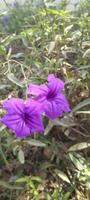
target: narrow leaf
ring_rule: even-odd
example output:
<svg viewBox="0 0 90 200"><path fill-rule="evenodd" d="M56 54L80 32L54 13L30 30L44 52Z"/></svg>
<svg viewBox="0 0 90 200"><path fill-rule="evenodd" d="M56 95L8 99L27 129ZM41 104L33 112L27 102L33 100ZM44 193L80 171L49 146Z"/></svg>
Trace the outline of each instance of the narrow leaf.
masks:
<svg viewBox="0 0 90 200"><path fill-rule="evenodd" d="M21 87L24 87L24 85L15 77L13 73L8 73L7 76L8 79L15 84Z"/></svg>
<svg viewBox="0 0 90 200"><path fill-rule="evenodd" d="M48 135L49 131L50 132L54 125L54 122L53 122L49 120L49 122L46 128L45 127L44 135Z"/></svg>
<svg viewBox="0 0 90 200"><path fill-rule="evenodd" d="M70 127L75 126L75 124L71 119L70 121L67 117L67 119L60 119L62 120L57 119L54 121L54 125L59 125L65 127Z"/></svg>
<svg viewBox="0 0 90 200"><path fill-rule="evenodd" d="M69 200L72 192L70 191L68 192L64 195L62 200Z"/></svg>
<svg viewBox="0 0 90 200"><path fill-rule="evenodd" d="M24 152L20 149L18 153L18 158L21 164L24 164L25 160L24 156Z"/></svg>
<svg viewBox="0 0 90 200"><path fill-rule="evenodd" d="M85 65L87 66L82 66L78 68L77 69L77 70L81 70L90 68L90 65Z"/></svg>
<svg viewBox="0 0 90 200"><path fill-rule="evenodd" d="M84 54L83 57L84 58L90 58L90 49L87 49Z"/></svg>
<svg viewBox="0 0 90 200"><path fill-rule="evenodd" d="M63 172L57 169L55 169L55 171L56 175L64 181L68 183L70 183L70 181L66 174Z"/></svg>
<svg viewBox="0 0 90 200"><path fill-rule="evenodd" d="M72 151L76 151L85 149L89 147L90 147L90 143L84 142L80 143L79 143L72 146L68 149L68 152Z"/></svg>
<svg viewBox="0 0 90 200"><path fill-rule="evenodd" d="M25 140L25 142L32 146L43 147L45 147L47 145L44 143L34 139L29 139L31 140Z"/></svg>
<svg viewBox="0 0 90 200"><path fill-rule="evenodd" d="M73 153L69 153L69 156L71 160L75 166L79 171L85 170L87 167L86 161L80 154L76 154L75 152Z"/></svg>
<svg viewBox="0 0 90 200"><path fill-rule="evenodd" d="M6 127L7 126L3 125L0 127L0 132L2 132Z"/></svg>
<svg viewBox="0 0 90 200"><path fill-rule="evenodd" d="M90 104L90 98L89 98L87 99L86 99L78 104L78 105L73 108L71 112L73 112L71 113L75 112L83 107L84 107Z"/></svg>
<svg viewBox="0 0 90 200"><path fill-rule="evenodd" d="M75 113L80 114L90 114L90 111L78 111Z"/></svg>
<svg viewBox="0 0 90 200"><path fill-rule="evenodd" d="M4 181L1 181L0 179L0 186L11 190L21 190L22 188L23 187L14 186L16 185L13 186L10 184Z"/></svg>
<svg viewBox="0 0 90 200"><path fill-rule="evenodd" d="M48 54L52 53L53 49L54 51L55 45L55 41L54 41L50 42L50 43L48 51Z"/></svg>

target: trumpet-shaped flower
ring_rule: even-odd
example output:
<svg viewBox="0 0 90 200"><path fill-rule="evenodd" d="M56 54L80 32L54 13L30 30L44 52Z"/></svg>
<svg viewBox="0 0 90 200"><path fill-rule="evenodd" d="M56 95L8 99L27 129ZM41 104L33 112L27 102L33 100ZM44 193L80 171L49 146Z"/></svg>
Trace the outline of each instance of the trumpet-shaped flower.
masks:
<svg viewBox="0 0 90 200"><path fill-rule="evenodd" d="M63 115L64 112L69 112L70 110L68 102L65 96L62 91L64 88L64 82L61 80L57 78L52 74L51 73L48 77L48 84L46 85L47 84L38 85L30 84L27 91L29 95L30 94L36 96L36 100L40 102L43 106L43 111L45 112L46 116L47 116L51 119L54 119L58 117Z"/></svg>
<svg viewBox="0 0 90 200"><path fill-rule="evenodd" d="M16 98L12 98L8 100L4 100L3 107L7 112L0 120L3 124L4 124L9 128L15 132L16 136L22 138L30 135L35 132L42 132L44 129L41 117L41 108L38 103L33 100L29 100L26 102L25 103L22 99Z"/></svg>

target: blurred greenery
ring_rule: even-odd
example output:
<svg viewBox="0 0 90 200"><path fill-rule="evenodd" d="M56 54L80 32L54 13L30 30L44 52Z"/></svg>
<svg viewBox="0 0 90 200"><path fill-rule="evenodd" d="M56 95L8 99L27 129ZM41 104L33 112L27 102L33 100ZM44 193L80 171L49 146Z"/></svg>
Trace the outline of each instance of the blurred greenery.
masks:
<svg viewBox="0 0 90 200"><path fill-rule="evenodd" d="M0 12L0 95L0 102L6 98L12 96L20 97L25 99L26 97L25 90L29 82L38 83L42 83L47 80L48 73L53 73L65 81L65 92L71 107L71 113L65 115L60 119L55 120L54 122L45 120L45 131L43 135L34 135L23 140L18 139L4 126L0 124L0 200L90 200L90 8L90 0L81 0L79 5L75 9L74 11L69 11L67 8L68 1L63 0L60 6L55 6L55 1L47 1L47 3L40 1L35 7L34 1L25 3L24 5L15 4L14 6L7 8L7 12ZM3 20L3 16L9 16L9 20L6 24ZM0 105L0 113L2 116L3 112L2 107Z"/></svg>

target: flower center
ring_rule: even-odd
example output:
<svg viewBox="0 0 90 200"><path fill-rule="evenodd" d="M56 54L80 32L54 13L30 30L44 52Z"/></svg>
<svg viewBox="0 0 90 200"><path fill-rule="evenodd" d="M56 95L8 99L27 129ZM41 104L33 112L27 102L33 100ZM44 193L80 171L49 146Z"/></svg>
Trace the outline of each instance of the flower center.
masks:
<svg viewBox="0 0 90 200"><path fill-rule="evenodd" d="M47 95L47 100L50 101L54 100L54 99L56 95L54 92L49 91Z"/></svg>
<svg viewBox="0 0 90 200"><path fill-rule="evenodd" d="M30 115L27 113L23 113L22 117L24 122L25 122L27 125L28 121L30 121Z"/></svg>

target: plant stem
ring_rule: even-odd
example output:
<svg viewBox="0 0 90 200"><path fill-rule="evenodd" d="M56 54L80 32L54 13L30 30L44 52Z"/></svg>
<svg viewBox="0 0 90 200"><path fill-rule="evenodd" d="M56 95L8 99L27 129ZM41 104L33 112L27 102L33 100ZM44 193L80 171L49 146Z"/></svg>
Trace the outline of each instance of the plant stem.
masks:
<svg viewBox="0 0 90 200"><path fill-rule="evenodd" d="M6 165L8 166L9 164L3 151L1 145L0 146L0 153Z"/></svg>

